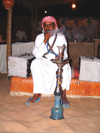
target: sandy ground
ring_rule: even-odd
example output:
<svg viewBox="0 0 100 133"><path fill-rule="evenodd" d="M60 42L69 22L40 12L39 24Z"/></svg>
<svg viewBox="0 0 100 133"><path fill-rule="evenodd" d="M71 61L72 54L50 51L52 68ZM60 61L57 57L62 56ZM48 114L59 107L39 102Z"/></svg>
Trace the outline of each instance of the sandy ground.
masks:
<svg viewBox="0 0 100 133"><path fill-rule="evenodd" d="M30 96L11 96L9 95L10 89L10 80L7 80L7 75L5 74L0 74L0 133L100 133L100 98L72 98L68 97L68 98L70 102L70 107L68 108L64 108L64 119L58 120L54 120L50 118L49 118L51 114L51 110L54 105L54 98L53 96L49 97L42 97L40 101L30 106L26 105L25 103L29 97Z"/></svg>

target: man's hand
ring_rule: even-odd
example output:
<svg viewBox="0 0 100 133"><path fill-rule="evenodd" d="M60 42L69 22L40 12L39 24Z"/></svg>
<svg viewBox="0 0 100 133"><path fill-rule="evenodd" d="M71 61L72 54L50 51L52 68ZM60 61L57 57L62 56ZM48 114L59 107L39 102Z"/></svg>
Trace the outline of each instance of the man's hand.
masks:
<svg viewBox="0 0 100 133"><path fill-rule="evenodd" d="M50 37L50 33L48 32L46 33L45 34L44 42L46 45L47 39L48 41Z"/></svg>

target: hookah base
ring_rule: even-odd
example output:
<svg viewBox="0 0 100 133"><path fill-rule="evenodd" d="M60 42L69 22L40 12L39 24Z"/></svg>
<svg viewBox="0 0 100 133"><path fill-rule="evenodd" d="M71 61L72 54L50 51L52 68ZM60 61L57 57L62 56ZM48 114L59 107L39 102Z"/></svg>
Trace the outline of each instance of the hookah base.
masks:
<svg viewBox="0 0 100 133"><path fill-rule="evenodd" d="M64 118L63 115L63 108L61 107L57 108L53 107L51 111L51 115L50 118L56 120L63 119Z"/></svg>

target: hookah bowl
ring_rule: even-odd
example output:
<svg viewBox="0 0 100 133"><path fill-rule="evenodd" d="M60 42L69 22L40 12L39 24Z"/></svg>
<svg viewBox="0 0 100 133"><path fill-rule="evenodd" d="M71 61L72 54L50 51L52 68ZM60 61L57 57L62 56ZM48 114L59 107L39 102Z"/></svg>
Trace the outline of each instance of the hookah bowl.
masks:
<svg viewBox="0 0 100 133"><path fill-rule="evenodd" d="M49 117L55 120L63 119L64 118L63 113L63 109L61 105L61 99L62 89L61 85L62 81L62 74L63 70L62 67L69 62L67 58L67 60L63 60L63 56L65 47L65 45L61 46L58 46L59 54L59 59L53 59L52 62L57 64L58 68L57 73L58 71L58 76L55 78L57 79L56 84L57 84L55 90L54 95L55 93L55 98L54 107L52 107L51 112L51 116Z"/></svg>

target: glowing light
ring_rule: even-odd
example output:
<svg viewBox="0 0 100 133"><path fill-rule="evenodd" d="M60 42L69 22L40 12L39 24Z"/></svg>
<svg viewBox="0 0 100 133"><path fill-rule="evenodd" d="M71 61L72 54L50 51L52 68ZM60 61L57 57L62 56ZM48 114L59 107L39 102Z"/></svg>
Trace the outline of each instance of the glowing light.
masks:
<svg viewBox="0 0 100 133"><path fill-rule="evenodd" d="M47 13L47 11L44 12Z"/></svg>
<svg viewBox="0 0 100 133"><path fill-rule="evenodd" d="M72 9L75 9L76 8L76 4L74 2L72 5Z"/></svg>

